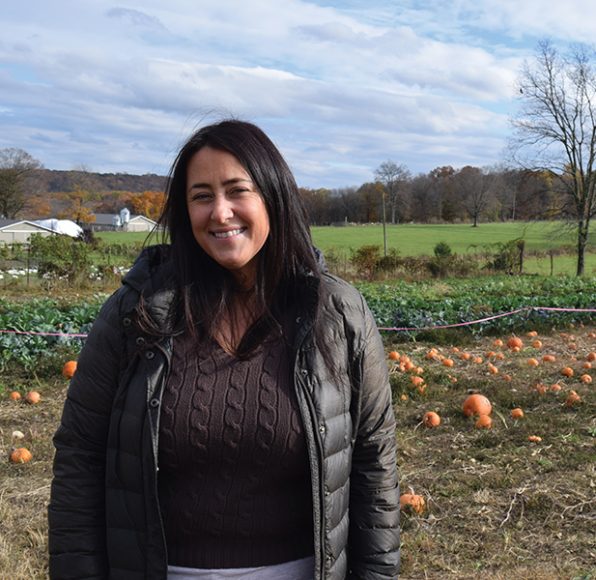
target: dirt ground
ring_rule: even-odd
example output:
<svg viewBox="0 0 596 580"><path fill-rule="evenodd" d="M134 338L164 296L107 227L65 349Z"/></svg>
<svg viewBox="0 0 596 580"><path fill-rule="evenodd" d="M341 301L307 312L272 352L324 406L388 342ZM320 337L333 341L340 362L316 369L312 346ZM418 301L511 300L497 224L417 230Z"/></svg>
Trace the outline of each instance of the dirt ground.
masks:
<svg viewBox="0 0 596 580"><path fill-rule="evenodd" d="M411 371L400 370L398 361L389 360L397 423L398 462L402 492L412 490L423 497L427 506L422 513L404 512L402 518L402 579L494 579L499 580L596 579L596 472L594 383L582 382L581 375L589 375L596 383L596 360L590 368L583 368L589 353L596 351L596 327L583 327L522 338L525 346L517 353L493 344L494 338L466 339L459 344L438 346L433 358L426 358L433 345L426 343L393 343L388 335L386 347L410 358L415 369L422 368L423 389L414 388ZM67 386L64 378L35 379L17 370L0 378L0 580L47 578L47 509L53 452L51 438L57 426ZM478 391L491 399L493 428L474 429L474 419L465 417L461 408L465 396ZM15 388L24 393L33 388L41 392L42 400L35 406L9 400L8 393ZM32 462L16 465L8 462L8 454L14 446L27 446L33 454ZM433 410L441 416L441 426L429 429L421 422L424 412ZM571 406L564 404L571 390L575 390L582 400ZM521 406L526 416L516 421L510 417L510 409ZM561 375L564 365L575 371L571 378ZM556 356L555 362L542 362L545 354ZM539 444L528 441L530 434L541 437ZM24 439L13 439L15 430L23 432ZM444 357L453 360L453 366L445 366ZM543 342L540 347L531 346L534 339ZM561 391L552 390L552 384L560 384ZM498 372L488 370L490 361Z"/></svg>

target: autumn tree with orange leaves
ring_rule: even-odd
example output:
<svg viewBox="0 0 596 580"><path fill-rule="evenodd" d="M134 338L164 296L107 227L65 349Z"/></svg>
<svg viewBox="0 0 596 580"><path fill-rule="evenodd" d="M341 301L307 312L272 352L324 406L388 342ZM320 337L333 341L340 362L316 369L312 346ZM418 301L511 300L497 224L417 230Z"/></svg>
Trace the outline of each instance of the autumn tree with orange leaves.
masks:
<svg viewBox="0 0 596 580"><path fill-rule="evenodd" d="M94 213L88 206L90 199L90 193L78 185L73 191L65 193L64 196L66 198L67 204L65 208L57 214L59 219L69 219L80 225L82 224L95 222L96 218Z"/></svg>
<svg viewBox="0 0 596 580"><path fill-rule="evenodd" d="M140 194L130 195L129 202L132 207L131 213L143 215L153 220L157 220L161 213L165 199L165 194L161 191L145 191Z"/></svg>

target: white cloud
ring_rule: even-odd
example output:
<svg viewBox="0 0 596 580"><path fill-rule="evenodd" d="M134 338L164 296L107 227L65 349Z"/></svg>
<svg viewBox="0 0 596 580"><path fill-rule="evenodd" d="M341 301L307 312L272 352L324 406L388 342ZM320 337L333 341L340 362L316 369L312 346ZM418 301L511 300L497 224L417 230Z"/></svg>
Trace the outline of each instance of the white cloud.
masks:
<svg viewBox="0 0 596 580"><path fill-rule="evenodd" d="M375 167L388 157L410 166L413 171L427 171L438 165L486 164L498 161L508 131L507 116L511 111L515 79L523 58L530 54L536 39L548 34L567 41L595 37L594 10L581 0L572 0L544 11L543 2L498 0L417 1L343 0L323 5L304 0L201 1L179 0L145 0L141 8L136 0L89 0L75 5L64 0L31 0L26 3L11 3L3 9L4 30L0 45L0 118L3 122L0 146L22 146L49 166L64 168L83 163L101 170L141 172L167 169L178 145L197 123L223 115L238 115L259 123L273 137L297 172L298 181L311 186L357 185L370 178Z"/></svg>

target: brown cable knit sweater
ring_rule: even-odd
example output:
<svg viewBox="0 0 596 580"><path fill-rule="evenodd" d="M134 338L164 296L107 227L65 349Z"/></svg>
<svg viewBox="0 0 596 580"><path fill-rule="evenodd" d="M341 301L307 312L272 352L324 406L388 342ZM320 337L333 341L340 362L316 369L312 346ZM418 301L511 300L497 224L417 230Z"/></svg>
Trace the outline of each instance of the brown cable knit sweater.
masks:
<svg viewBox="0 0 596 580"><path fill-rule="evenodd" d="M197 568L234 568L275 564L301 558L313 554L312 497L307 450L295 394L292 387L287 348L283 341L278 339L268 341L258 348L249 360L238 360L212 341L199 347L187 334L175 339L171 372L164 391L160 427L159 469L159 496L164 522L169 564Z"/></svg>

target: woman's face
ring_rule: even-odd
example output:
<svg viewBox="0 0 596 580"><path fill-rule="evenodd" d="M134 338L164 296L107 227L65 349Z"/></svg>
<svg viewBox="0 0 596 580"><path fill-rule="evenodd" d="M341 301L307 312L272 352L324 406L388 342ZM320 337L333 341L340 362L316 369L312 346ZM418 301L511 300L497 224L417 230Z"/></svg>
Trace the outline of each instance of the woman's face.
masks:
<svg viewBox="0 0 596 580"><path fill-rule="evenodd" d="M242 285L253 285L256 273L256 256L264 245L270 232L269 218L263 198L247 172L235 156L225 151L205 146L191 157L187 170L186 194L187 206L194 238L204 251L221 266L232 272Z"/></svg>

